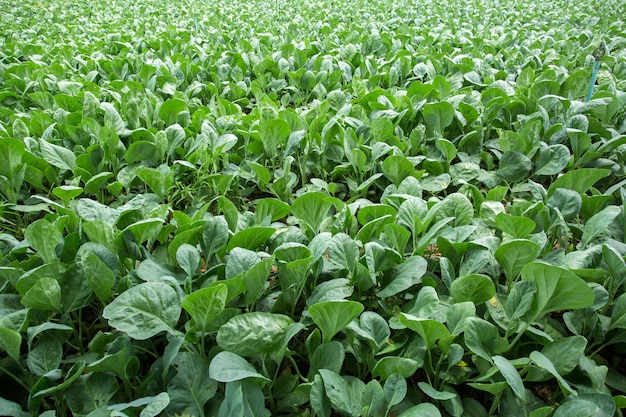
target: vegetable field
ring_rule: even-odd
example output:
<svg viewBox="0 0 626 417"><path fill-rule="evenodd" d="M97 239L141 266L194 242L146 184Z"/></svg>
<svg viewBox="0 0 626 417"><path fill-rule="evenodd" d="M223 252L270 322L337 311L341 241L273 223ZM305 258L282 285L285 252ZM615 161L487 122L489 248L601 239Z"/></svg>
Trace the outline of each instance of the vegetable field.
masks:
<svg viewBox="0 0 626 417"><path fill-rule="evenodd" d="M626 404L626 31L624 1L460 0L242 0L32 1L0 0L0 416L137 416L260 417L265 416L442 417L621 417Z"/></svg>

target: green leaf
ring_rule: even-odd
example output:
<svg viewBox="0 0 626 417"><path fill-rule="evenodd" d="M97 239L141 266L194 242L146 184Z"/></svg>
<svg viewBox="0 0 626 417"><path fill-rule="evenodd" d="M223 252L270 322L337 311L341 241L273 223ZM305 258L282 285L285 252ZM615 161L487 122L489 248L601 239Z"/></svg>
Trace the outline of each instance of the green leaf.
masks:
<svg viewBox="0 0 626 417"><path fill-rule="evenodd" d="M314 379L315 374L321 369L326 369L340 374L342 368L345 356L345 351L343 345L337 341L331 341L329 342L320 344L315 350L311 356L310 360L309 379Z"/></svg>
<svg viewBox="0 0 626 417"><path fill-rule="evenodd" d="M59 283L56 279L48 277L43 277L36 282L24 295L21 301L23 305L27 307L56 312L58 313L62 311L61 300L61 287Z"/></svg>
<svg viewBox="0 0 626 417"><path fill-rule="evenodd" d="M208 260L221 249L226 246L229 236L229 231L228 224L223 216L218 216L207 219L203 229L202 240L202 248L206 259Z"/></svg>
<svg viewBox="0 0 626 417"><path fill-rule="evenodd" d="M276 232L276 229L269 227L250 227L240 231L233 236L228 243L228 251L238 247L252 250L256 249L264 243L268 241L271 236Z"/></svg>
<svg viewBox="0 0 626 417"><path fill-rule="evenodd" d="M255 211L255 220L256 224L260 224L264 219L269 218L271 222L276 221L285 217L289 214L290 210L290 206L287 204L277 199L270 198L266 198L259 201L256 206Z"/></svg>
<svg viewBox="0 0 626 417"><path fill-rule="evenodd" d="M191 316L194 322L196 330L201 332L208 331L210 322L216 318L221 314L225 307L228 294L228 286L219 282L209 287L203 288L185 296L182 300L182 306Z"/></svg>
<svg viewBox="0 0 626 417"><path fill-rule="evenodd" d="M497 173L501 178L510 183L513 183L523 181L529 174L532 168L532 162L527 156L519 152L513 151L508 151L503 154L498 163L498 168Z"/></svg>
<svg viewBox="0 0 626 417"><path fill-rule="evenodd" d="M175 327L178 321L181 311L180 301L176 292L173 288L162 282L146 282L130 288L121 294L108 305L104 309L102 316L108 320L110 325L120 331L126 332L130 337L139 340L144 340L152 337L163 331L176 334Z"/></svg>
<svg viewBox="0 0 626 417"><path fill-rule="evenodd" d="M93 412L97 414L97 410L102 410L102 408L110 414L106 407L119 389L116 377L112 375L103 373L91 373L84 375L80 375L68 388L64 395L68 406L74 415L86 415Z"/></svg>
<svg viewBox="0 0 626 417"><path fill-rule="evenodd" d="M579 213L582 207L582 196L576 191L563 188L559 188L554 190L554 191L548 200L548 206L559 210L565 220L568 221L573 220Z"/></svg>
<svg viewBox="0 0 626 417"><path fill-rule="evenodd" d="M326 301L317 303L310 306L308 310L313 321L320 329L322 333L324 342L329 342L335 334L347 327L349 323L357 317L363 312L364 308L362 304L355 301L350 301L340 300L338 301Z"/></svg>
<svg viewBox="0 0 626 417"><path fill-rule="evenodd" d="M510 320L513 321L517 320L525 315L531 308L537 291L536 284L531 281L520 281L515 283L513 287L510 291L505 304L505 310Z"/></svg>
<svg viewBox="0 0 626 417"><path fill-rule="evenodd" d="M344 204L341 201L321 192L308 192L298 197L293 203L291 207L292 214L300 221L305 223L309 226L313 233L318 233L322 222L328 217L330 212L333 208L337 209Z"/></svg>
<svg viewBox="0 0 626 417"><path fill-rule="evenodd" d="M473 274L454 279L450 288L450 294L456 302L472 301L474 304L479 305L491 299L495 294L495 286L491 278L485 275L477 274Z"/></svg>
<svg viewBox="0 0 626 417"><path fill-rule="evenodd" d="M256 371L256 369L250 363L240 356L234 353L226 351L224 351L217 354L210 363L208 375L213 379L220 382L228 382L237 381L248 378L258 378L269 381L269 379Z"/></svg>
<svg viewBox="0 0 626 417"><path fill-rule="evenodd" d="M217 381L211 378L209 367L205 358L194 353L188 352L180 352L176 357L172 363L177 372L175 376L167 383L167 392L170 398L170 402L166 410L171 414L173 414L203 415L205 404L215 395L218 386Z"/></svg>
<svg viewBox="0 0 626 417"><path fill-rule="evenodd" d="M325 369L320 369L319 373L322 378L326 394L330 400L332 407L341 413L352 415L352 401L348 384L340 375L332 371Z"/></svg>
<svg viewBox="0 0 626 417"><path fill-rule="evenodd" d="M577 395L577 393L567 382L560 374L557 370L552 362L546 356L541 353L537 351L533 351L529 356L530 360L534 362L537 366L549 372L553 376L557 379L561 386L561 387L565 388L568 392L574 395Z"/></svg>
<svg viewBox="0 0 626 417"><path fill-rule="evenodd" d="M501 356L496 355L492 357L493 362L499 370L502 375L507 383L511 388L517 397L524 403L526 403L526 394L524 386L520 375L517 371L512 363L507 359Z"/></svg>
<svg viewBox="0 0 626 417"><path fill-rule="evenodd" d="M600 410L599 406L590 401L582 399L575 398L572 400L566 402L558 407L554 413L552 417L593 417L597 416Z"/></svg>
<svg viewBox="0 0 626 417"><path fill-rule="evenodd" d="M442 134L445 128L451 124L454 118L454 109L451 104L446 101L441 101L443 102L429 103L424 104L423 109L423 113L424 121L428 130L432 132L437 132Z"/></svg>
<svg viewBox="0 0 626 417"><path fill-rule="evenodd" d="M259 125L259 135L262 142L265 153L268 157L272 158L278 156L278 150L286 145L290 134L290 127L288 123L279 119L275 119L273 120L263 120Z"/></svg>
<svg viewBox="0 0 626 417"><path fill-rule="evenodd" d="M403 412L397 417L441 417L441 413L438 408L434 405L429 403L423 403L410 407Z"/></svg>
<svg viewBox="0 0 626 417"><path fill-rule="evenodd" d="M180 113L187 110L187 105L183 100L177 99L167 99L161 106L159 110L159 117L165 122L166 126L176 123L177 118Z"/></svg>
<svg viewBox="0 0 626 417"><path fill-rule="evenodd" d="M542 248L536 243L530 240L522 239L514 239L503 244L495 251L494 256L503 269L510 283L518 276L524 266L533 261L536 260Z"/></svg>
<svg viewBox="0 0 626 417"><path fill-rule="evenodd" d="M539 317L550 312L561 310L585 308L593 304L594 298L594 293L584 281L573 273L565 269L558 267L542 263L534 262L523 267L521 273L523 280L534 282L537 288L537 294L533 305L532 312L535 317Z"/></svg>
<svg viewBox="0 0 626 417"><path fill-rule="evenodd" d="M437 341L450 336L450 333L446 327L441 323L435 320L425 319L416 317L409 314L401 313L399 317L401 323L410 329L418 333L425 342L429 349L433 349Z"/></svg>
<svg viewBox="0 0 626 417"><path fill-rule="evenodd" d="M491 363L492 355L505 351L508 347L506 340L500 336L497 327L491 323L477 317L470 317L465 320L464 340L467 348L475 354Z"/></svg>
<svg viewBox="0 0 626 417"><path fill-rule="evenodd" d="M559 174L566 168L571 156L570 151L565 145L560 144L556 144L539 149L535 158L535 170L534 175L539 175L546 176Z"/></svg>
<svg viewBox="0 0 626 417"><path fill-rule="evenodd" d="M4 351L13 359L17 362L21 361L20 360L20 350L22 339L20 333L5 327L0 327L0 348Z"/></svg>
<svg viewBox="0 0 626 417"><path fill-rule="evenodd" d="M42 338L33 345L30 349L27 358L27 364L30 371L38 376L42 376L53 370L58 369L63 357L63 348L61 342L56 338Z"/></svg>
<svg viewBox="0 0 626 417"><path fill-rule="evenodd" d="M608 229L608 227L621 212L622 208L615 206L608 206L588 219L583 229L583 234L581 240L581 246L583 249L587 247L590 242Z"/></svg>
<svg viewBox="0 0 626 417"><path fill-rule="evenodd" d="M177 261L180 266L186 273L188 277L192 277L196 272L200 265L201 260L200 255L198 251L194 246L187 244L183 244L179 246L176 252L176 257Z"/></svg>
<svg viewBox="0 0 626 417"><path fill-rule="evenodd" d="M28 240L29 244L33 247L46 263L52 262L58 260L57 255L57 246L63 244L63 237L62 235L53 224L44 219L40 219L30 224L24 232L24 236Z"/></svg>
<svg viewBox="0 0 626 417"><path fill-rule="evenodd" d="M621 329L626 329L626 293L621 294L615 302L611 316L611 320L609 328L614 329L618 328Z"/></svg>
<svg viewBox="0 0 626 417"><path fill-rule="evenodd" d="M339 233L332 237L327 248L327 252L329 261L344 269L348 270L349 272L353 272L359 257L359 248L357 243L345 233Z"/></svg>
<svg viewBox="0 0 626 417"><path fill-rule="evenodd" d="M241 356L250 356L262 353L272 353L277 350L288 327L294 321L284 315L260 312L252 312L233 317L228 322L221 326L217 334L217 343L223 349L237 354Z"/></svg>
<svg viewBox="0 0 626 417"><path fill-rule="evenodd" d="M495 223L497 228L510 235L515 239L521 238L525 238L535 230L536 225L533 220L526 217L519 216L515 216L505 213L500 213L496 215Z"/></svg>
<svg viewBox="0 0 626 417"><path fill-rule="evenodd" d="M395 374L400 374L402 377L407 378L411 377L417 370L420 366L419 362L411 358L392 356L386 356L377 362L372 370L372 377L381 377L381 381L387 379Z"/></svg>
<svg viewBox="0 0 626 417"><path fill-rule="evenodd" d="M412 286L421 283L423 275L427 272L427 262L423 257L415 255L410 257L400 264L394 267L390 275L390 281L382 284L385 286L380 290L376 292L377 297L382 298L387 298L406 290Z"/></svg>
<svg viewBox="0 0 626 417"><path fill-rule="evenodd" d="M419 388L432 399L443 401L452 399L458 396L454 393L442 391L438 391L429 384L425 382L421 381L418 384Z"/></svg>
<svg viewBox="0 0 626 417"><path fill-rule="evenodd" d="M407 393L407 384L405 379L402 375L398 374L393 374L386 380L384 386L383 386L385 398L388 404L388 410L393 406L400 403L405 397Z"/></svg>
<svg viewBox="0 0 626 417"><path fill-rule="evenodd" d="M575 170L571 170L561 176L552 182L548 190L548 195L551 196L554 191L559 188L563 188L570 189L582 194L589 190L595 183L611 174L611 171L606 169L590 168L580 168Z"/></svg>
<svg viewBox="0 0 626 417"><path fill-rule="evenodd" d="M55 145L40 137L40 148L44 159L51 165L64 170L74 170L76 167L76 155L70 150L61 146Z"/></svg>
<svg viewBox="0 0 626 417"><path fill-rule="evenodd" d="M409 176L414 176L416 172L415 166L405 157L401 155L390 155L382 162L381 166L384 174L388 179L392 181L394 185L399 186L404 179Z"/></svg>

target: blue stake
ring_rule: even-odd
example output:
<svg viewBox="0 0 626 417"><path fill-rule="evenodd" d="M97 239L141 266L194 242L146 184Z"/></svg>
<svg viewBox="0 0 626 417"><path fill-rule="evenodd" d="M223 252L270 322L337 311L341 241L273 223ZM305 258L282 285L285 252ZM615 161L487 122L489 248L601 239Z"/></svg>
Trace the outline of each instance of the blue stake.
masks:
<svg viewBox="0 0 626 417"><path fill-rule="evenodd" d="M605 47L603 42L601 42L599 47L594 51L593 55L595 59L589 86L587 95L585 100L587 101L591 100L596 79L598 70L600 65L601 58L605 55Z"/></svg>

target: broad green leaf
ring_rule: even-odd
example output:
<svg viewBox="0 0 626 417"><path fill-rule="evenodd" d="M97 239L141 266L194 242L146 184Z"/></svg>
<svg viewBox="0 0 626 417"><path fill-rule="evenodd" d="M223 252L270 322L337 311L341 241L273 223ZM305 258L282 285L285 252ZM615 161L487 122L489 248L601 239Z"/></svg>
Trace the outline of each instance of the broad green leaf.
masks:
<svg viewBox="0 0 626 417"><path fill-rule="evenodd" d="M329 399L325 392L324 384L321 376L318 373L315 377L311 387L310 395L310 399L311 407L316 415L323 417L330 417L331 413L331 404Z"/></svg>
<svg viewBox="0 0 626 417"><path fill-rule="evenodd" d="M416 171L415 167L406 157L399 155L390 155L383 161L381 165L384 175L397 186L407 177L415 175Z"/></svg>
<svg viewBox="0 0 626 417"><path fill-rule="evenodd" d="M519 373L517 371L512 363L507 359L501 356L497 355L492 357L493 362L499 370L502 375L507 383L513 391L518 398L524 403L526 402L526 395L525 388Z"/></svg>
<svg viewBox="0 0 626 417"><path fill-rule="evenodd" d="M220 216L208 218L204 226L202 236L202 246L206 260L208 260L221 249L226 246L229 236L229 230L228 225L224 217Z"/></svg>
<svg viewBox="0 0 626 417"><path fill-rule="evenodd" d="M556 410L553 415L555 417L593 417L597 416L600 410L600 407L592 402L584 399L575 398L559 406Z"/></svg>
<svg viewBox="0 0 626 417"><path fill-rule="evenodd" d="M508 295L505 306L505 310L510 320L513 321L517 320L525 315L529 311L532 306L537 289L535 283L531 281L518 281L513 286Z"/></svg>
<svg viewBox="0 0 626 417"><path fill-rule="evenodd" d="M276 232L276 229L269 227L250 227L240 231L230 238L228 245L228 251L238 247L253 250L259 248L263 243L267 242L272 235Z"/></svg>
<svg viewBox="0 0 626 417"><path fill-rule="evenodd" d="M535 317L539 317L550 312L561 310L585 308L591 305L594 300L594 293L584 281L573 273L563 268L537 262L533 262L523 267L521 271L522 280L535 282L537 289L537 293L531 310Z"/></svg>
<svg viewBox="0 0 626 417"><path fill-rule="evenodd" d="M241 356L250 356L262 353L271 353L277 350L288 327L293 321L288 317L284 315L260 312L252 312L236 316L220 327L217 336L217 343L223 349L237 354Z"/></svg>
<svg viewBox="0 0 626 417"><path fill-rule="evenodd" d="M329 215L331 208L337 210L339 206L343 205L340 201L325 194L320 192L308 192L298 197L293 203L291 207L291 212L298 220L307 224L311 229L315 233L319 232L320 227L322 223Z"/></svg>
<svg viewBox="0 0 626 417"><path fill-rule="evenodd" d="M0 414L5 416L14 417L29 417L31 414L23 411L20 405L14 402L5 399L0 396Z"/></svg>
<svg viewBox="0 0 626 417"><path fill-rule="evenodd" d="M228 382L237 381L248 378L258 378L269 381L269 379L257 372L253 365L240 356L232 352L224 351L217 354L212 360L209 366L209 377L219 382Z"/></svg>
<svg viewBox="0 0 626 417"><path fill-rule="evenodd" d="M437 132L441 135L445 128L451 124L454 118L454 109L451 104L445 101L432 103L426 103L423 107L423 115L426 126L431 132Z"/></svg>
<svg viewBox="0 0 626 417"><path fill-rule="evenodd" d="M441 417L441 413L438 408L434 405L429 403L422 403L415 406L410 407L400 414L398 417Z"/></svg>
<svg viewBox="0 0 626 417"><path fill-rule="evenodd" d="M543 175L541 176L555 175L561 173L566 167L571 156L570 151L565 145L559 144L552 145L542 148L537 152L534 163L535 163L535 168L534 175Z"/></svg>
<svg viewBox="0 0 626 417"><path fill-rule="evenodd" d="M203 332L208 330L210 322L216 318L224 310L228 293L228 288L225 284L217 283L215 285L197 290L192 293L187 295L183 298L181 303L183 308L190 314L193 319L196 330Z"/></svg>
<svg viewBox="0 0 626 417"><path fill-rule="evenodd" d="M156 161L157 159L158 151L154 143L144 140L139 140L131 143L124 155L124 159L129 165L136 162L149 161Z"/></svg>
<svg viewBox="0 0 626 417"><path fill-rule="evenodd" d="M510 283L518 276L524 266L533 261L536 260L542 248L536 243L530 240L522 239L514 239L503 244L495 251L494 256L503 269Z"/></svg>
<svg viewBox="0 0 626 417"><path fill-rule="evenodd" d="M381 381L387 379L394 374L400 374L404 378L409 378L416 372L420 365L418 361L410 358L394 356L386 356L377 362L372 370L372 377L381 377Z"/></svg>
<svg viewBox="0 0 626 417"><path fill-rule="evenodd" d="M424 319L413 316L409 314L401 313L399 316L400 322L407 327L420 335L429 349L433 349L437 342L442 339L450 336L450 333L444 325L436 320Z"/></svg>
<svg viewBox="0 0 626 417"><path fill-rule="evenodd" d="M5 327L0 327L0 348L10 356L13 359L18 363L20 359L20 350L22 339L20 333Z"/></svg>
<svg viewBox="0 0 626 417"><path fill-rule="evenodd" d="M557 379L561 387L565 388L570 394L577 395L577 393L567 382L560 374L557 370L552 362L544 355L540 352L536 351L532 351L529 356L530 360L534 362L537 366L549 372L553 376Z"/></svg>
<svg viewBox="0 0 626 417"><path fill-rule="evenodd" d="M176 252L176 258L178 263L185 272L186 272L187 276L191 277L195 274L198 269L200 265L201 260L200 255L198 251L194 246L188 244L184 244L179 246Z"/></svg>
<svg viewBox="0 0 626 417"><path fill-rule="evenodd" d="M325 369L320 369L319 373L322 378L324 389L330 401L333 408L341 413L352 415L352 401L348 384L340 375L332 371Z"/></svg>
<svg viewBox="0 0 626 417"><path fill-rule="evenodd" d="M247 271L255 265L260 262L259 257L256 252L247 249L236 247L230 252L225 269L225 278L229 280Z"/></svg>
<svg viewBox="0 0 626 417"><path fill-rule="evenodd" d="M83 193L83 188L75 186L60 186L53 189L52 192L55 196L59 197L64 203L67 206L71 200L79 196Z"/></svg>
<svg viewBox="0 0 626 417"><path fill-rule="evenodd" d="M30 224L24 232L24 236L46 263L52 262L58 260L57 255L57 246L64 244L62 235L53 224L44 219L40 219Z"/></svg>
<svg viewBox="0 0 626 417"><path fill-rule="evenodd" d="M619 214L621 213L622 209L616 206L609 206L597 213L587 220L583 229L583 234L581 240L581 248L586 248L591 241L607 230L608 227Z"/></svg>
<svg viewBox="0 0 626 417"><path fill-rule="evenodd" d="M288 123L279 119L269 120L261 121L259 128L259 135L262 142L265 153L268 157L273 158L277 156L279 149L284 147L287 143L290 133L290 127Z"/></svg>
<svg viewBox="0 0 626 417"><path fill-rule="evenodd" d="M497 175L509 183L514 183L522 181L528 176L532 168L532 161L525 155L519 152L513 151L508 151L503 154L498 163Z"/></svg>
<svg viewBox="0 0 626 417"><path fill-rule="evenodd" d="M477 317L470 317L465 320L464 340L467 348L475 354L489 362L491 362L493 355L499 353L503 352L508 348L508 344L504 338L500 337L497 327L491 323Z"/></svg>
<svg viewBox="0 0 626 417"><path fill-rule="evenodd" d="M340 300L338 301L327 301L319 302L310 306L308 310L313 321L320 329L322 333L324 342L329 342L335 334L347 327L349 323L357 317L363 312L364 308L362 304L355 301L350 301Z"/></svg>
<svg viewBox="0 0 626 417"><path fill-rule="evenodd" d="M466 196L460 193L453 193L445 197L441 202L436 204L429 212L429 219L431 215L435 222L442 222L447 218L453 218L453 227L465 226L471 223L474 216L474 209L472 204ZM425 224L429 223L426 219Z"/></svg>
<svg viewBox="0 0 626 417"><path fill-rule="evenodd" d="M527 238L529 234L535 230L536 225L534 221L526 217L516 216L506 213L500 213L496 215L495 222L497 228L510 235L515 239L522 238Z"/></svg>
<svg viewBox="0 0 626 417"><path fill-rule="evenodd" d="M398 374L393 374L386 380L383 387L384 391L384 395L388 405L388 410L393 406L400 403L405 397L407 393L407 384L405 379L402 375Z"/></svg>
<svg viewBox="0 0 626 417"><path fill-rule="evenodd" d="M161 106L159 110L159 115L161 119L165 122L166 126L171 125L175 123L179 114L188 109L186 104L183 100L177 99L167 99Z"/></svg>
<svg viewBox="0 0 626 417"><path fill-rule="evenodd" d="M457 278L452 283L450 290L450 294L456 302L472 301L474 304L479 305L491 299L495 294L495 286L491 278L485 275L477 274L473 274Z"/></svg>
<svg viewBox="0 0 626 417"><path fill-rule="evenodd" d="M96 410L100 410L104 406L108 414L110 414L106 407L120 388L117 382L117 378L113 375L102 373L91 373L79 376L63 394L66 399L67 404L74 415L84 415L91 413L97 414Z"/></svg>
<svg viewBox="0 0 626 417"><path fill-rule="evenodd" d="M61 299L62 291L60 284L56 279L49 277L45 277L38 280L24 295L21 301L24 306L31 308L57 312L58 313L62 311Z"/></svg>
<svg viewBox="0 0 626 417"><path fill-rule="evenodd" d="M444 400L449 400L457 397L457 395L453 393L449 392L442 391L438 391L429 384L425 382L421 381L422 382L418 382L418 385L421 390L431 398L437 400L443 401Z"/></svg>
<svg viewBox="0 0 626 417"><path fill-rule="evenodd" d="M619 328L620 329L626 329L626 293L619 296L615 302L611 316L610 328L613 329Z"/></svg>
<svg viewBox="0 0 626 417"><path fill-rule="evenodd" d="M27 364L30 371L37 376L43 376L49 372L59 368L63 355L63 347L58 338L42 338L33 345L30 349L27 358Z"/></svg>
<svg viewBox="0 0 626 417"><path fill-rule="evenodd" d="M332 237L327 248L327 252L329 261L344 269L352 272L356 266L359 256L359 248L357 243L345 233L339 233Z"/></svg>
<svg viewBox="0 0 626 417"><path fill-rule="evenodd" d="M574 190L580 194L584 193L597 182L603 178L607 177L611 172L610 170L594 168L580 168L575 170L571 170L559 177L553 182L551 184L548 190L548 195L552 195L555 190L559 188L564 188Z"/></svg>
<svg viewBox="0 0 626 417"><path fill-rule="evenodd" d="M163 331L175 334L175 327L178 321L181 311L180 301L176 292L173 288L162 282L146 282L132 287L121 294L104 308L102 315L108 320L110 325L120 331L126 332L130 337L139 340L144 340L152 337Z"/></svg>
<svg viewBox="0 0 626 417"><path fill-rule="evenodd" d="M168 412L174 414L203 415L205 404L215 395L218 386L217 381L211 378L209 366L205 358L190 352L180 352L176 357L172 363L177 373L167 384L167 392L170 398L170 402L167 408Z"/></svg>
<svg viewBox="0 0 626 417"><path fill-rule="evenodd" d="M255 211L255 220L256 224L260 224L264 219L269 218L271 222L276 221L285 217L290 213L290 209L289 205L277 199L270 198L266 198L259 201L256 206Z"/></svg>
<svg viewBox="0 0 626 417"><path fill-rule="evenodd" d="M343 345L337 341L331 341L329 342L323 343L318 346L310 357L309 379L313 379L317 372L322 369L326 369L340 374L342 368L345 356L345 351Z"/></svg>
<svg viewBox="0 0 626 417"><path fill-rule="evenodd" d="M575 218L579 213L582 207L582 197L578 192L564 188L556 188L548 200L548 206L559 210L565 220L569 221Z"/></svg>
<svg viewBox="0 0 626 417"><path fill-rule="evenodd" d="M70 150L64 147L53 144L41 138L39 142L43 158L52 165L63 170L74 170L76 167L76 155Z"/></svg>
<svg viewBox="0 0 626 417"><path fill-rule="evenodd" d="M411 256L402 263L392 269L388 282L383 282L384 287L375 294L380 298L384 298L392 296L406 290L412 286L421 283L423 275L427 272L427 262L423 257L415 255L417 256Z"/></svg>

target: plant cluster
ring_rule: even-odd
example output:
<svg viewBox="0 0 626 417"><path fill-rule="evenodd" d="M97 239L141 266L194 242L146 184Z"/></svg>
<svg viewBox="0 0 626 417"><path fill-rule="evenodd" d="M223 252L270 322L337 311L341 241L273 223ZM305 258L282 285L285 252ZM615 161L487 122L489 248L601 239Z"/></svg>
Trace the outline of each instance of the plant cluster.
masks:
<svg viewBox="0 0 626 417"><path fill-rule="evenodd" d="M329 416L618 417L626 406L626 77L626 5L619 1L516 0L448 1L323 0L312 2L279 0L90 2L0 0L0 415L13 416ZM585 100L597 45L607 44L591 100Z"/></svg>

